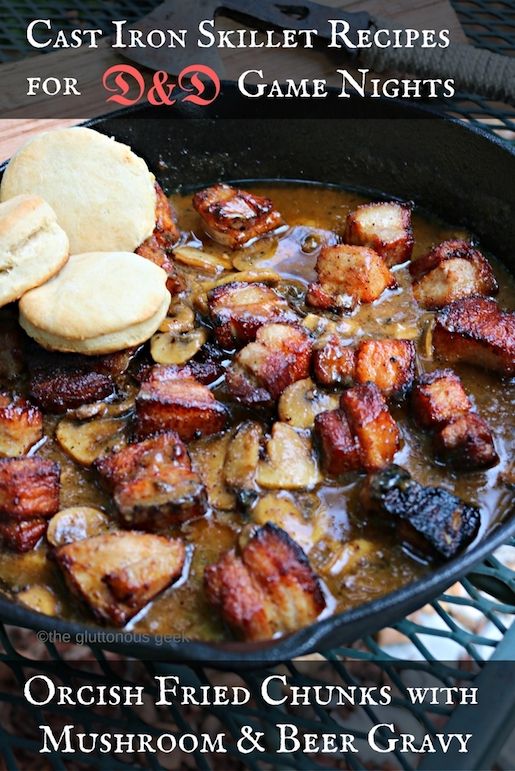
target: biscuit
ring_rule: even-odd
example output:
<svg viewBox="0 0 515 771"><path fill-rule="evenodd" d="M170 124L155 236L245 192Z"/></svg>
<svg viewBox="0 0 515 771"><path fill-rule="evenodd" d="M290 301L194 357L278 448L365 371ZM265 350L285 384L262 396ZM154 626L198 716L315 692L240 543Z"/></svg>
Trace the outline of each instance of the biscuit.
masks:
<svg viewBox="0 0 515 771"><path fill-rule="evenodd" d="M66 232L70 241L70 253L75 254L93 251L133 251L152 234L156 219L156 193L154 187L154 177L143 160L127 146L91 129L83 127L71 127L43 133L32 139L16 153L7 165L0 188L0 200L4 201L22 193L40 194L55 210L58 223Z"/></svg>
<svg viewBox="0 0 515 771"><path fill-rule="evenodd" d="M30 337L47 349L91 355L110 353L140 344L152 336L166 315L171 299L166 284L167 275L164 270L144 258L129 252L94 252L71 256L62 271L47 283L25 294L20 301L20 324Z"/></svg>
<svg viewBox="0 0 515 771"><path fill-rule="evenodd" d="M69 245L67 236L57 223L56 214L41 197L29 195L19 195L0 205L0 306L19 299L25 292L43 283L57 273L68 259Z"/></svg>

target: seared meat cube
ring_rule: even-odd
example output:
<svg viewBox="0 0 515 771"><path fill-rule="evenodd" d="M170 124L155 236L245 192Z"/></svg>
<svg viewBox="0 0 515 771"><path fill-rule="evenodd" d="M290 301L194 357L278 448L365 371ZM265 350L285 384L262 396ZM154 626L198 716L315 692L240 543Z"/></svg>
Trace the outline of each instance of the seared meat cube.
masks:
<svg viewBox="0 0 515 771"><path fill-rule="evenodd" d="M361 342L356 353L355 379L359 383L371 382L376 384L382 393L387 397L401 398L411 389L415 375L415 347L412 341L399 339L383 339L381 340L366 340Z"/></svg>
<svg viewBox="0 0 515 771"><path fill-rule="evenodd" d="M102 457L95 462L95 467L102 477L106 485L114 494L114 499L123 521L129 525L155 530L203 515L207 507L206 492L200 478L191 468L191 462L185 446L176 433L171 431L125 447Z"/></svg>
<svg viewBox="0 0 515 771"><path fill-rule="evenodd" d="M185 558L185 549L182 541L161 536L130 531L105 534L60 546L56 550L56 558L71 591L85 601L99 621L108 621L118 626L122 626L158 594L164 590L181 575Z"/></svg>
<svg viewBox="0 0 515 771"><path fill-rule="evenodd" d="M115 394L115 387L113 379L109 374L100 373L82 366L71 368L58 366L53 369L46 368L36 369L31 378L29 388L31 397L46 411L56 413L62 413L69 409L73 409L85 404L105 399Z"/></svg>
<svg viewBox="0 0 515 771"><path fill-rule="evenodd" d="M23 339L21 329L13 320L3 318L0 322L0 379L10 381L14 380L20 375L24 368L23 351Z"/></svg>
<svg viewBox="0 0 515 771"><path fill-rule="evenodd" d="M318 578L312 570L303 550L286 532L270 522L255 531L243 548L227 552L218 563L207 567L204 574L206 591L209 602L219 610L224 620L237 636L247 641L263 640L294 631L313 622L324 609L326 604Z"/></svg>
<svg viewBox="0 0 515 771"><path fill-rule="evenodd" d="M35 444L40 440L43 434L43 416L39 409L30 404L27 400L20 396L0 393L0 457L11 457L23 455Z"/></svg>
<svg viewBox="0 0 515 771"><path fill-rule="evenodd" d="M191 374L191 370L185 367L180 371L177 367L156 365L142 384L136 400L137 430L139 438L163 431L175 430L184 441L188 441L197 436L215 433L223 429L227 416L227 411L223 404L217 401L209 389L197 381Z"/></svg>
<svg viewBox="0 0 515 771"><path fill-rule="evenodd" d="M355 471L361 469L361 461L359 444L351 432L347 418L342 410L338 409L318 414L315 420L315 433L320 447L324 469L328 474L337 475L350 471Z"/></svg>
<svg viewBox="0 0 515 771"><path fill-rule="evenodd" d="M452 240L444 242L433 248L430 252L411 263L409 269L413 279L413 291L418 304L427 309L438 309L456 300L473 295L495 295L498 291L498 286L490 264L481 252L463 240Z"/></svg>
<svg viewBox="0 0 515 771"><path fill-rule="evenodd" d="M471 411L454 418L436 433L434 437L434 444L437 454L444 460L450 463L457 468L468 470L487 468L495 464L499 461L491 431L484 419Z"/></svg>
<svg viewBox="0 0 515 771"><path fill-rule="evenodd" d="M322 336L315 344L313 350L313 367L315 379L322 385L329 386L350 386L354 380L355 370L355 352L353 348L346 344L336 332L327 336Z"/></svg>
<svg viewBox="0 0 515 771"><path fill-rule="evenodd" d="M156 201L156 221L154 234L163 247L169 248L175 244L179 239L180 233L174 219L170 202L159 184L155 181Z"/></svg>
<svg viewBox="0 0 515 771"><path fill-rule="evenodd" d="M19 553L23 553L33 549L46 532L47 526L47 520L40 518L32 518L34 519L0 521L0 539L7 548Z"/></svg>
<svg viewBox="0 0 515 771"><path fill-rule="evenodd" d="M452 303L437 314L432 340L435 354L439 358L449 362L465 362L496 371L508 376L515 375L515 312L502 312L494 300L481 297L471 297Z"/></svg>
<svg viewBox="0 0 515 771"><path fill-rule="evenodd" d="M385 290L396 286L396 281L383 259L372 249L358 246L339 245L323 248L318 257L316 267L318 283L309 285L306 301L309 305L338 312L351 310L361 303L369 303L378 299Z"/></svg>
<svg viewBox="0 0 515 771"><path fill-rule="evenodd" d="M217 345L211 342L208 342L203 345L194 358L189 361L187 366L195 380L204 385L208 385L216 380L224 374L225 368L223 363L227 356Z"/></svg>
<svg viewBox="0 0 515 771"><path fill-rule="evenodd" d="M466 503L456 496L441 488L433 487L424 487L410 477L409 473L395 465L369 477L362 490L362 501L366 507L391 518L396 523L399 536L417 552L430 555L435 553L447 559L452 557L471 542L478 532L480 521L480 510Z"/></svg>
<svg viewBox="0 0 515 771"><path fill-rule="evenodd" d="M373 382L354 386L341 395L340 405L348 421L352 433L356 438L359 444L361 464L364 469L369 470L381 469L390 464L400 445L400 436L398 428L378 387Z"/></svg>
<svg viewBox="0 0 515 771"><path fill-rule="evenodd" d="M259 238L276 230L284 224L280 213L274 209L272 201L265 197L258 196L242 190L236 189L226 184L218 184L195 193L193 200L193 206L202 218L204 228L209 236L219 243L234 249L242 247Z"/></svg>
<svg viewBox="0 0 515 771"><path fill-rule="evenodd" d="M177 274L171 255L174 244L178 241L180 234L173 218L170 203L157 181L155 185L156 195L156 224L152 235L136 249L136 253L163 268L168 275L167 288L173 296L184 289L183 281Z"/></svg>
<svg viewBox="0 0 515 771"><path fill-rule="evenodd" d="M308 333L303 327L278 323L265 325L258 330L255 342L250 343L241 350L234 358L226 373L226 382L229 392L239 401L245 404L265 404L276 400L287 387L298 380L308 377L311 357L311 342Z"/></svg>
<svg viewBox="0 0 515 771"><path fill-rule="evenodd" d="M385 259L388 266L404 262L410 259L414 243L411 221L411 209L409 205L392 202L381 202L361 205L347 217L344 239L346 243L361 246L370 247Z"/></svg>
<svg viewBox="0 0 515 771"><path fill-rule="evenodd" d="M58 464L48 460L34 457L32 458L14 458L0 459L0 520L10 519L19 520L50 517L58 511L59 507L60 477L60 469Z"/></svg>
<svg viewBox="0 0 515 771"><path fill-rule="evenodd" d="M411 404L416 422L423 428L440 428L456 417L470 411L472 405L464 389L460 379L452 370L437 370L421 375L413 390L411 397Z"/></svg>
<svg viewBox="0 0 515 771"><path fill-rule="evenodd" d="M260 283L233 282L216 287L208 293L208 303L210 316L218 343L225 349L231 349L255 340L258 329L267 323L282 322L293 322L299 319L284 299L272 288Z"/></svg>

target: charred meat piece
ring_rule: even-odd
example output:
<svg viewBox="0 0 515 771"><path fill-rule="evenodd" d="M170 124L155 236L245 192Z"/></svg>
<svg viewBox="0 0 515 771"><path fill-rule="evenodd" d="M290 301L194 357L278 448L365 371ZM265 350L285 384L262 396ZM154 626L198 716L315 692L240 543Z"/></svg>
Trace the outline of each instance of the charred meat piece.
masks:
<svg viewBox="0 0 515 771"><path fill-rule="evenodd" d="M347 244L369 247L373 249L383 258L388 266L404 262L410 259L414 243L411 221L411 209L409 205L392 202L381 202L361 205L347 217L344 239Z"/></svg>
<svg viewBox="0 0 515 771"><path fill-rule="evenodd" d="M312 346L308 332L301 326L275 323L263 326L258 330L255 342L250 343L237 353L226 373L226 382L229 392L239 401L245 404L267 404L275 401L288 386L298 380L308 377L309 373Z"/></svg>
<svg viewBox="0 0 515 771"><path fill-rule="evenodd" d="M433 438L435 450L438 456L455 467L461 469L472 470L486 468L496 464L499 460L495 447L491 430L483 418L471 411L454 418L437 432Z"/></svg>
<svg viewBox="0 0 515 771"><path fill-rule="evenodd" d="M226 184L218 184L195 193L193 200L193 206L202 218L204 228L209 236L219 243L234 249L242 247L255 240L276 230L284 224L280 213L274 209L272 201L268 198L255 195L245 191L234 188Z"/></svg>
<svg viewBox="0 0 515 771"><path fill-rule="evenodd" d="M282 322L294 322L299 319L286 301L273 288L261 283L232 282L212 289L208 294L208 303L210 316L218 343L222 348L231 349L238 347L255 340L258 329L267 323Z"/></svg>
<svg viewBox="0 0 515 771"><path fill-rule="evenodd" d="M180 234L172 215L171 205L159 184L155 182L156 196L156 224L152 235L135 250L137 254L149 260L165 270L168 275L167 287L173 296L184 289L183 281L177 273L171 254L174 244L178 241Z"/></svg>
<svg viewBox="0 0 515 771"><path fill-rule="evenodd" d="M63 357L56 357L56 364L53 368L48 362L43 366L35 369L30 378L29 389L31 398L46 411L56 413L62 413L69 409L73 409L82 405L105 399L114 395L115 391L114 380L110 374L96 371L86 364L63 364Z"/></svg>
<svg viewBox="0 0 515 771"><path fill-rule="evenodd" d="M195 380L204 385L208 385L216 380L224 374L225 371L224 360L228 357L216 344L209 341L203 345L194 358L189 361L187 366Z"/></svg>
<svg viewBox="0 0 515 771"><path fill-rule="evenodd" d="M22 553L32 550L43 536L47 528L47 520L42 518L31 519L16 521L17 520L0 521L0 539L5 547L15 552Z"/></svg>
<svg viewBox="0 0 515 771"><path fill-rule="evenodd" d="M348 386L353 383L355 374L355 350L344 342L339 334L334 333L327 336L322 336L315 344L313 350L313 365L314 377L319 384L326 386Z"/></svg>
<svg viewBox="0 0 515 771"><path fill-rule="evenodd" d="M182 541L151 534L130 531L105 534L60 546L55 550L56 558L71 591L83 600L91 609L98 620L111 622L118 626L122 626L158 594L168 587L181 575L185 558L185 549Z"/></svg>
<svg viewBox="0 0 515 771"><path fill-rule="evenodd" d="M392 518L402 539L417 552L426 555L438 555L447 559L453 557L473 540L479 528L480 520L480 513L478 509L445 490L437 487L424 487L410 477L409 473L395 464L383 471L369 476L362 490L362 501L367 508Z"/></svg>
<svg viewBox="0 0 515 771"><path fill-rule="evenodd" d="M372 383L356 385L343 393L339 404L348 421L351 432L356 438L359 444L361 464L363 468L370 471L383 468L392 462L394 456L400 445L400 436L398 428L378 387Z"/></svg>
<svg viewBox="0 0 515 771"><path fill-rule="evenodd" d="M373 382L386 397L401 398L412 388L415 375L415 347L412 341L399 339L383 339L381 340L366 340L361 342L356 353L355 379L359 383Z"/></svg>
<svg viewBox="0 0 515 771"><path fill-rule="evenodd" d="M315 432L322 456L324 468L327 473L333 475L339 475L349 471L356 471L362 468L359 444L350 429L348 421L343 410L338 409L319 414L315 419Z"/></svg>
<svg viewBox="0 0 515 771"><path fill-rule="evenodd" d="M42 458L34 457L32 458L14 458L0 459L0 520L12 519L19 520L50 517L58 511L59 507L60 477L60 469L58 464Z"/></svg>
<svg viewBox="0 0 515 771"><path fill-rule="evenodd" d="M43 417L41 411L21 396L4 393L0 393L0 457L11 457L24 455L27 451L43 437Z"/></svg>
<svg viewBox="0 0 515 771"><path fill-rule="evenodd" d="M323 248L318 257L316 267L318 282L309 286L306 301L309 305L336 312L352 311L359 303L370 303L378 299L385 290L396 286L396 281L382 257L370 248L358 246L339 245Z"/></svg>
<svg viewBox="0 0 515 771"><path fill-rule="evenodd" d="M154 366L142 384L136 400L137 432L140 438L164 431L175 430L183 440L187 441L199 436L215 433L223 429L227 418L227 411L223 404L217 401L209 389L196 380L188 367L179 368L172 366Z"/></svg>
<svg viewBox="0 0 515 771"><path fill-rule="evenodd" d="M110 491L114 493L114 500L125 524L151 530L158 530L179 522L202 516L207 508L206 492L200 478L191 468L191 462L185 446L177 434L171 431L152 438L129 445L120 450L109 453L96 461L95 466Z"/></svg>
<svg viewBox="0 0 515 771"><path fill-rule="evenodd" d="M508 376L515 375L515 312L502 311L494 300L482 297L471 297L452 303L437 314L432 338L434 351L438 358L450 362L464 362L496 371Z"/></svg>
<svg viewBox="0 0 515 771"><path fill-rule="evenodd" d="M464 240L449 240L438 245L429 252L411 263L409 269L413 279L413 291L418 304L427 309L439 309L452 302L473 295L495 295L498 291L498 286L490 264L480 251Z"/></svg>
<svg viewBox="0 0 515 771"><path fill-rule="evenodd" d="M459 415L469 412L472 406L459 377L449 369L435 371L421 375L412 392L411 399L412 410L416 421L422 428L440 428Z"/></svg>
<svg viewBox="0 0 515 771"><path fill-rule="evenodd" d="M207 567L204 574L206 591L209 602L219 610L224 620L237 636L247 641L264 640L296 630L313 622L324 609L326 604L318 578L312 570L303 550L286 532L271 523L267 523L252 534L246 545L238 550L232 550L225 554L218 563Z"/></svg>

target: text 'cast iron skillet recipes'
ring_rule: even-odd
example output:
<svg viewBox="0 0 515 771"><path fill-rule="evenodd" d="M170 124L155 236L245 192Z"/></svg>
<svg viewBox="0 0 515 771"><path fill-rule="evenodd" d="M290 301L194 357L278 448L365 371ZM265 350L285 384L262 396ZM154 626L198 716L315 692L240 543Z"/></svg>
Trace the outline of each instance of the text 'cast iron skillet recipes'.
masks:
<svg viewBox="0 0 515 771"><path fill-rule="evenodd" d="M82 127L52 131L32 139L9 162L0 189L0 581L3 594L50 616L207 640L265 640L297 630L321 618L387 594L469 547L509 511L514 486L512 380L515 373L515 281L472 237L396 200L370 201L341 189L301 183L221 183L169 201L142 159L125 146L93 130Z"/></svg>

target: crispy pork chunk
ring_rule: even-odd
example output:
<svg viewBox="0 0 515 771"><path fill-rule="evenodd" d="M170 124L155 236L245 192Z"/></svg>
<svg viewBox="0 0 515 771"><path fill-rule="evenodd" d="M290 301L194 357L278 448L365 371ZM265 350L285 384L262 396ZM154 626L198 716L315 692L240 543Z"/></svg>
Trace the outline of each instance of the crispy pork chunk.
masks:
<svg viewBox="0 0 515 771"><path fill-rule="evenodd" d="M499 372L504 375L511 376L515 375L515 312L502 311L494 300L482 297L470 297L452 303L437 314L432 338L434 351L437 358L450 362L464 362Z"/></svg>
<svg viewBox="0 0 515 771"><path fill-rule="evenodd" d="M156 195L156 224L152 235L135 250L137 254L149 260L165 270L168 275L167 286L172 295L176 294L184 288L182 280L178 275L171 255L174 244L179 240L180 233L174 221L170 204L160 185L156 181L155 185Z"/></svg>
<svg viewBox="0 0 515 771"><path fill-rule="evenodd" d="M321 452L324 468L327 473L333 475L339 475L349 471L356 471L362 468L359 443L352 433L345 413L340 408L319 414L315 419L315 433Z"/></svg>
<svg viewBox="0 0 515 771"><path fill-rule="evenodd" d="M411 221L411 206L394 202L380 202L361 205L347 217L344 239L346 243L359 246L370 247L376 251L386 262L388 266L404 262L410 259L414 243Z"/></svg>
<svg viewBox="0 0 515 771"><path fill-rule="evenodd" d="M97 370L97 360L84 361L84 357L48 354L43 354L38 357L32 370L29 385L29 393L32 399L46 411L54 413L62 413L69 409L74 409L86 404L106 399L115 394L115 384L112 374L105 370L104 357L99 357Z"/></svg>
<svg viewBox="0 0 515 771"><path fill-rule="evenodd" d="M438 456L458 469L472 470L486 468L496 464L499 460L495 447L492 432L484 419L474 412L467 412L454 418L437 432L433 438L435 450Z"/></svg>
<svg viewBox="0 0 515 771"><path fill-rule="evenodd" d="M299 318L288 304L273 288L261 283L233 282L212 289L208 294L208 303L210 316L218 343L225 349L233 349L255 340L258 329L267 323L282 322L295 322Z"/></svg>
<svg viewBox="0 0 515 771"><path fill-rule="evenodd" d="M352 387L341 395L340 405L348 421L351 432L356 438L359 445L361 465L366 470L382 469L391 462L400 445L400 433L385 400L377 386L371 382Z"/></svg>
<svg viewBox="0 0 515 771"><path fill-rule="evenodd" d="M411 263L409 269L413 279L413 291L418 304L427 309L439 309L452 302L473 295L495 295L498 291L498 286L490 264L481 252L465 241L461 240L451 240L440 243L427 253Z"/></svg>
<svg viewBox="0 0 515 771"><path fill-rule="evenodd" d="M265 325L258 330L255 342L249 343L235 356L226 373L226 382L229 392L240 402L250 405L266 404L275 401L288 386L298 380L308 377L309 373L312 346L308 332L302 326L275 323Z"/></svg>
<svg viewBox="0 0 515 771"><path fill-rule="evenodd" d="M221 183L195 193L193 200L193 206L199 214L202 220L204 228L210 237L217 242L234 249L240 248L247 245L251 242L272 232L284 225L283 219L279 212L275 210L270 199L237 189Z"/></svg>
<svg viewBox="0 0 515 771"><path fill-rule="evenodd" d="M423 374L419 378L412 392L411 399L412 410L416 421L421 427L431 429L441 428L454 418L470 411L472 405L464 389L460 379L451 369L445 369Z"/></svg>
<svg viewBox="0 0 515 771"><path fill-rule="evenodd" d="M43 417L41 411L21 396L4 393L0 393L0 457L12 457L24 455L35 444L43 437Z"/></svg>
<svg viewBox="0 0 515 771"><path fill-rule="evenodd" d="M226 553L219 562L206 568L204 575L206 591L209 602L219 610L224 620L236 635L246 641L264 640L299 629L314 621L324 609L326 604L319 581L310 566L304 551L284 530L269 522L255 531L244 546Z"/></svg>
<svg viewBox="0 0 515 771"><path fill-rule="evenodd" d="M323 248L318 257L316 267L318 282L309 286L306 301L309 305L336 312L352 311L359 303L369 303L378 299L385 290L396 286L396 281L382 257L370 248L360 246L339 245Z"/></svg>
<svg viewBox="0 0 515 771"><path fill-rule="evenodd" d="M33 519L0 521L0 539L5 547L15 552L22 553L32 550L44 535L47 529L47 520L42 518L31 518Z"/></svg>
<svg viewBox="0 0 515 771"><path fill-rule="evenodd" d="M336 332L328 335L324 335L317 340L313 348L313 370L316 381L323 386L348 386L353 383L355 374L356 358L355 350Z"/></svg>
<svg viewBox="0 0 515 771"><path fill-rule="evenodd" d="M148 439L135 443L101 457L94 464L107 487L114 495L114 499L124 523L130 526L150 530L159 530L179 522L202 516L207 508L206 491L198 475L192 470L190 458L185 446L177 434L171 431Z"/></svg>
<svg viewBox="0 0 515 771"><path fill-rule="evenodd" d="M105 534L66 544L57 548L55 554L70 590L88 605L98 620L110 622L118 626L123 626L151 600L170 585L181 575L185 558L185 547L181 540L150 534L130 531Z"/></svg>
<svg viewBox="0 0 515 771"><path fill-rule="evenodd" d="M396 339L383 339L379 340L365 340L360 343L356 352L355 379L357 383L371 382L376 384L379 389L386 397L401 398L411 389L415 375L415 365L416 353L414 343L408 340Z"/></svg>
<svg viewBox="0 0 515 771"><path fill-rule="evenodd" d="M19 520L50 517L58 511L59 507L60 477L60 469L58 464L51 461L37 457L30 458L8 458L0 459L0 519L4 521L8 519Z"/></svg>
<svg viewBox="0 0 515 771"><path fill-rule="evenodd" d="M444 489L436 487L424 487L410 477L408 472L395 464L384 470L369 476L362 489L361 499L365 507L383 516L389 517L396 526L399 537L417 553L427 556L438 556L448 559L454 556L473 540L478 531L480 522L480 511Z"/></svg>
<svg viewBox="0 0 515 771"><path fill-rule="evenodd" d="M140 438L164 431L175 430L183 440L187 441L199 436L215 433L223 429L227 418L227 411L224 405L217 401L210 390L195 379L188 367L178 368L174 366L155 365L150 371L142 384L136 400L137 432Z"/></svg>

